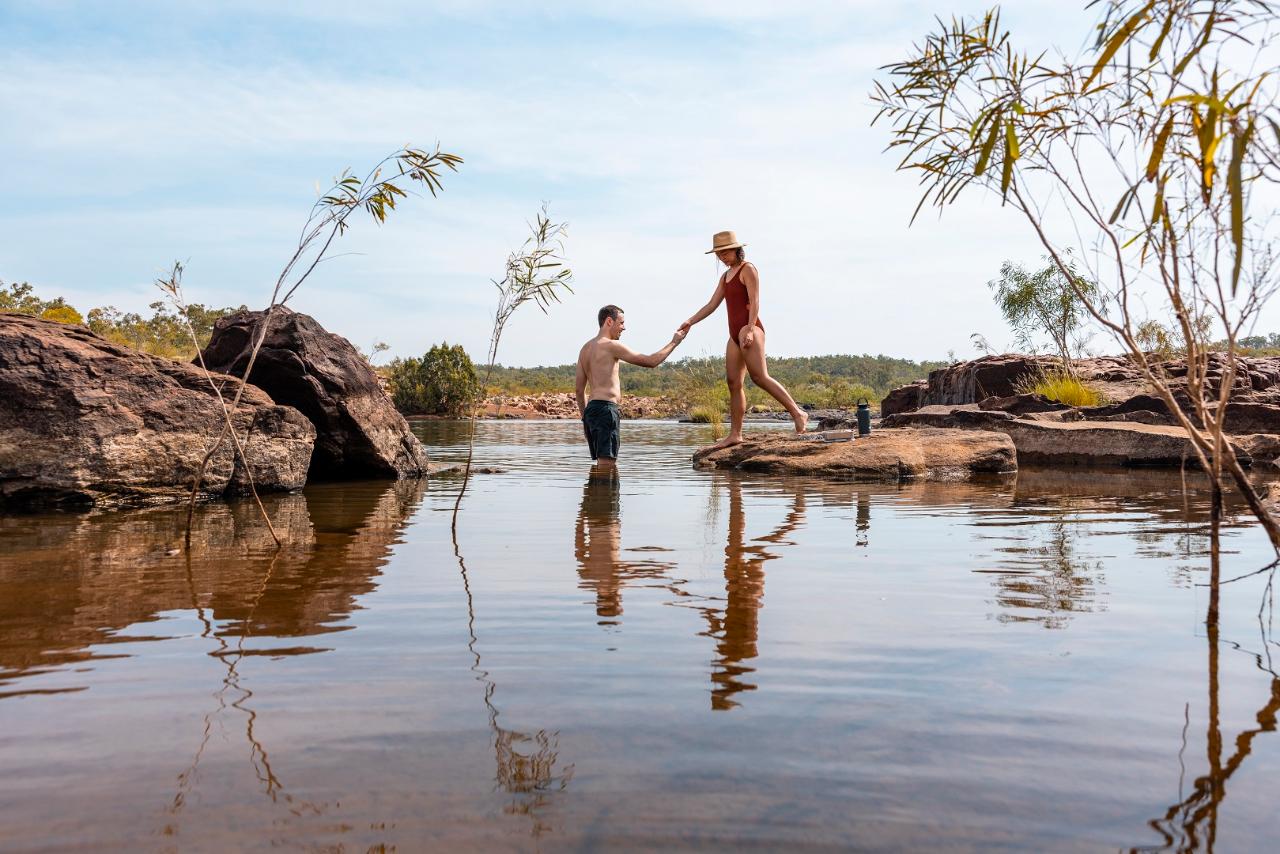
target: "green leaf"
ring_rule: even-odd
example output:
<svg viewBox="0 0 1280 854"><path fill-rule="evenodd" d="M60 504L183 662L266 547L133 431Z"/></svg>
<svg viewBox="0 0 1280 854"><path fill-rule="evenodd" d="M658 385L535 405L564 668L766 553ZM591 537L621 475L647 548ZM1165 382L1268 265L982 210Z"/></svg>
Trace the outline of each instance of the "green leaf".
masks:
<svg viewBox="0 0 1280 854"><path fill-rule="evenodd" d="M975 169L975 175L979 176L984 173L989 162L990 157L995 145L1000 127L999 116L997 115L993 117L992 127L987 139L981 148L979 159Z"/></svg>
<svg viewBox="0 0 1280 854"><path fill-rule="evenodd" d="M1118 29L1111 37L1089 76L1082 85L1082 90L1086 90L1090 84L1143 23L1145 23L1154 4L1154 0L1150 0L1146 4Z"/></svg>
<svg viewBox="0 0 1280 854"><path fill-rule="evenodd" d="M1255 123L1251 120L1242 132L1233 135L1231 159L1228 170L1228 181L1230 205L1231 234L1235 252L1233 261L1232 280L1232 295L1235 295L1241 271L1244 251L1244 237L1243 233L1244 207L1242 172L1244 158Z"/></svg>
<svg viewBox="0 0 1280 854"><path fill-rule="evenodd" d="M1006 134L1005 145L1007 157L1013 160L1017 160L1020 156L1020 151L1013 122L1011 118L1006 124Z"/></svg>

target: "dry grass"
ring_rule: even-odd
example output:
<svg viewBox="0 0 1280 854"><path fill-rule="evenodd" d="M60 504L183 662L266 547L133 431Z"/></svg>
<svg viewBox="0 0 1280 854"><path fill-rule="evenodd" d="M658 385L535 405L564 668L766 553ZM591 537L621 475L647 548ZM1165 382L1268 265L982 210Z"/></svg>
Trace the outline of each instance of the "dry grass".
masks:
<svg viewBox="0 0 1280 854"><path fill-rule="evenodd" d="M1100 405L1104 401L1101 394L1065 371L1050 369L1030 378L1025 382L1018 385L1018 392L1037 394L1073 407L1088 407Z"/></svg>

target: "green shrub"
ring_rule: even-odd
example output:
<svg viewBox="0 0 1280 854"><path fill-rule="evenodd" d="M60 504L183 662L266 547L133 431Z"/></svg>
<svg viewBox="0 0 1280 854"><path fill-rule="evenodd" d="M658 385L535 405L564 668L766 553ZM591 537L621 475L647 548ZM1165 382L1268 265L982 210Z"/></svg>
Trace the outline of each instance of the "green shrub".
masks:
<svg viewBox="0 0 1280 854"><path fill-rule="evenodd" d="M422 358L394 359L388 367L388 376L393 402L400 411L409 414L431 414L458 417L464 415L468 407L480 394L480 386L472 361L460 344L451 346L446 343L433 346Z"/></svg>

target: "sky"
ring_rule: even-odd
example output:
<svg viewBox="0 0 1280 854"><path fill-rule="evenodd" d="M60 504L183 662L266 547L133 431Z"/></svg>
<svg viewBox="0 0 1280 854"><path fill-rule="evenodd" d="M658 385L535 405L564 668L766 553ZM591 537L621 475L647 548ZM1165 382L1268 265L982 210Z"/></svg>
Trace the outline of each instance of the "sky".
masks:
<svg viewBox="0 0 1280 854"><path fill-rule="evenodd" d="M30 281L44 297L62 295L83 311L100 304L141 311L160 296L151 282L177 259L186 262L186 296L194 303L264 307L319 188L348 166L359 173L401 146L440 147L466 160L438 197L410 198L382 226L360 219L290 303L364 350L383 340L393 356L417 356L439 341L463 344L475 359L485 354L496 293L491 283L542 203L569 226L566 251L576 290L546 315L523 307L502 338L499 362L527 366L570 362L594 329L597 308L613 302L627 310L627 344L651 352L711 295L719 271L706 251L716 230L735 230L761 274L761 309L771 356L876 353L921 360L973 356L970 334L981 333L999 350L1013 345L987 286L1005 260L1035 265L1043 254L1023 219L976 191L940 217L927 213L908 226L918 195L915 177L897 171L869 95L881 65L899 59L943 16L982 13L982 4L681 0L549 4L476 2L174 0L106 3L0 0L0 178L0 281ZM1023 46L1079 51L1097 17L1082 1L1014 0L1003 7L1003 21ZM727 335L723 310L694 329L678 356L721 355Z"/></svg>

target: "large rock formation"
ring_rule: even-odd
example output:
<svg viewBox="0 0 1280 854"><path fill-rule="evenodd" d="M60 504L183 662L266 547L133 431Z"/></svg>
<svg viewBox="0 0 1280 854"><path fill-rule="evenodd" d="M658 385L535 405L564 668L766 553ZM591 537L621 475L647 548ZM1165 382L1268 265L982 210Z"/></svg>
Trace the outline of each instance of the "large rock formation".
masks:
<svg viewBox="0 0 1280 854"><path fill-rule="evenodd" d="M428 472L428 455L377 380L373 369L348 340L326 331L311 317L279 306L271 316L269 329L248 381L267 392L276 403L295 407L311 421L317 432L310 470L311 478L338 479L417 476ZM263 312L241 312L218 320L203 358L210 369L242 377L244 373Z"/></svg>
<svg viewBox="0 0 1280 854"><path fill-rule="evenodd" d="M804 436L760 434L743 443L715 451L701 450L694 457L695 465L705 468L730 468L752 471L832 477L850 480L895 482L915 480L942 481L968 480L977 475L1015 472L1017 464L1013 443L1005 436L994 432L964 432L937 429L882 430L851 441L831 442L820 441L817 433Z"/></svg>
<svg viewBox="0 0 1280 854"><path fill-rule="evenodd" d="M980 358L931 372L928 378L890 391L881 404L881 414L886 416L915 411L927 406L958 406L1017 396L1022 383L1058 363L1051 357L1008 354ZM1138 368L1126 357L1097 357L1075 361L1075 368L1082 381L1105 397L1106 405L1079 410L1085 420L1106 419L1172 425L1178 423L1161 399L1155 396ZM1230 433L1280 432L1280 357L1239 357L1225 426ZM1157 363L1155 367L1171 380L1175 396L1185 412L1192 408L1185 391L1186 363L1180 359ZM1206 382L1209 392L1215 395L1225 377L1227 363L1223 354L1210 354ZM993 402L982 408L1006 408Z"/></svg>
<svg viewBox="0 0 1280 854"><path fill-rule="evenodd" d="M53 504L77 505L152 502L180 499L187 494L211 436L224 423L221 406L201 369L112 344L81 327L14 314L0 314L0 503L12 505ZM316 431L297 410L277 405L264 393L250 386L234 419L240 433L250 432L246 452L256 484L263 491L296 489L304 484ZM220 494L242 490L246 481L228 441L213 456L204 480L205 493ZM239 382L231 377L215 376L225 395L234 394Z"/></svg>

